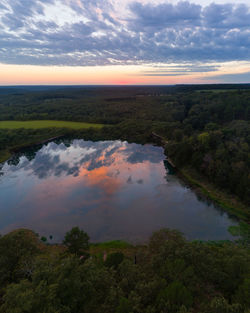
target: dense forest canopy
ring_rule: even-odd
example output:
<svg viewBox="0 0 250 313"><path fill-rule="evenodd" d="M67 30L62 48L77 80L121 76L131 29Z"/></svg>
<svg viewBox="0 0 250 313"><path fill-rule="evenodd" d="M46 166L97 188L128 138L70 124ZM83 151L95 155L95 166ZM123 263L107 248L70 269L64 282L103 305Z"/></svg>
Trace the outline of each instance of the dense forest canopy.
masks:
<svg viewBox="0 0 250 313"><path fill-rule="evenodd" d="M118 123L127 119L137 119L168 122L173 121L186 122L190 123L194 129L198 129L202 128L210 121L221 123L227 122L236 119L245 119L249 118L249 109L247 109L249 98L250 85L213 85L183 86L167 86L95 87L78 87L58 88L54 89L50 88L40 91L34 87L30 89L0 89L0 120L19 120L52 119L96 122L105 123ZM200 122L195 121L194 116L196 117L199 113ZM193 116L193 120L189 119Z"/></svg>
<svg viewBox="0 0 250 313"><path fill-rule="evenodd" d="M76 227L65 235L64 245L52 245L46 244L47 238L40 238L34 232L22 229L10 233L0 238L0 312L9 313L45 313L93 313L97 312L118 313L139 313L143 312L152 313L195 313L249 313L250 304L249 300L250 284L250 258L249 249L241 245L230 242L188 242L178 231L162 230L153 234L149 242L143 246L131 246L124 243L117 243L89 245L89 236L83 231Z"/></svg>

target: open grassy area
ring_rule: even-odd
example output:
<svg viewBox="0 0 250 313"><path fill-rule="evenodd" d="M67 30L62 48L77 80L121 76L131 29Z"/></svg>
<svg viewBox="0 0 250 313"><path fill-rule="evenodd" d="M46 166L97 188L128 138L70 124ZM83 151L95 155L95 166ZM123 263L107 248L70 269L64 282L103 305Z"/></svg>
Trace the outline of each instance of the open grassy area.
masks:
<svg viewBox="0 0 250 313"><path fill-rule="evenodd" d="M0 121L0 129L16 129L20 128L31 129L52 128L50 127L61 128L79 129L88 128L100 128L104 126L103 124L86 123L80 122L61 121L47 120L33 120L29 121Z"/></svg>
<svg viewBox="0 0 250 313"><path fill-rule="evenodd" d="M134 257L134 256L139 249L142 249L142 246L137 245L133 245L127 242L119 240L113 240L115 241L104 242L94 243L90 243L90 254L98 257L102 259L105 253L109 254L119 252L123 253L126 257Z"/></svg>

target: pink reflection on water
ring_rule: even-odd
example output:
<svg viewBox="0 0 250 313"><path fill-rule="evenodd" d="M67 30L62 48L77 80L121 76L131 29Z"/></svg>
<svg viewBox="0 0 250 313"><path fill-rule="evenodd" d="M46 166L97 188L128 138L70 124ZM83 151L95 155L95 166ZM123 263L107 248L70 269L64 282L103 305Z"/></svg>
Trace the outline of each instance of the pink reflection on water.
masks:
<svg viewBox="0 0 250 313"><path fill-rule="evenodd" d="M140 215L139 219L142 220L141 215L147 215L147 206L152 206L150 199L135 199L131 198L130 205L126 210L119 210L120 203L124 196L123 194L124 190L128 199L134 188L133 184L138 188L151 179L150 177L152 170L160 176L162 169L162 164L152 164L147 161L140 163L130 163L126 161L127 155L123 153L127 147L120 147L109 155L110 165L103 165L96 168L89 169L91 164L96 164L107 163L107 158L105 155L105 151L94 159L82 163L77 176L69 175L63 175L59 177L51 175L45 179L36 180L36 182L18 206L19 208L26 207L26 213L25 222L17 222L8 226L7 228L15 228L25 226L31 228L36 228L39 232L44 233L63 233L70 228L76 225L79 225L87 229L94 237L98 230L104 228L109 229L106 233L107 238L116 232L123 238L129 227L131 234L136 227L137 220L136 215ZM144 212L134 211L133 207L138 205L138 200ZM67 151L68 158L70 159L70 155Z"/></svg>
<svg viewBox="0 0 250 313"><path fill-rule="evenodd" d="M123 239L135 242L143 242L150 236L152 232L164 227L176 228L185 232L192 238L227 239L227 227L232 224L230 220L204 202L198 200L191 190L180 184L177 177L166 174L166 170L163 163L164 157L162 149L158 147L130 144L118 141L112 142L86 142L82 140L75 140L69 145L51 143L39 150L29 162L23 156L18 165L5 165L4 185L0 183L0 198L4 199L4 208L0 207L1 233L20 227L25 227L33 229L41 235L52 235L56 241L61 241L65 233L74 226L79 226L89 233L92 241L99 241L115 239ZM6 192L12 196L5 196Z"/></svg>

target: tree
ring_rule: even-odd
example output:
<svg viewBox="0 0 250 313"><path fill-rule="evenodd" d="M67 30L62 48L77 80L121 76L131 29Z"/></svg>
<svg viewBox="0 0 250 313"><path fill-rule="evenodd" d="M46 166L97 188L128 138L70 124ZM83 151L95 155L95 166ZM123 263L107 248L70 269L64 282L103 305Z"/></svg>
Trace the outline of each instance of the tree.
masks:
<svg viewBox="0 0 250 313"><path fill-rule="evenodd" d="M245 309L249 309L250 307L250 296L249 298L250 290L250 279L248 278L247 277L239 287L235 297L235 300L242 305Z"/></svg>
<svg viewBox="0 0 250 313"><path fill-rule="evenodd" d="M117 268L122 261L123 261L124 257L123 253L119 252L117 252L109 254L105 263L106 266L110 267L114 267L116 270Z"/></svg>
<svg viewBox="0 0 250 313"><path fill-rule="evenodd" d="M87 233L82 230L79 229L79 227L73 227L70 231L66 233L63 243L67 246L69 252L76 255L81 256L87 256L87 252L89 249L89 237Z"/></svg>
<svg viewBox="0 0 250 313"><path fill-rule="evenodd" d="M128 299L127 299L123 297L122 297L119 302L119 304L116 310L116 313L130 313L131 311L131 306Z"/></svg>
<svg viewBox="0 0 250 313"><path fill-rule="evenodd" d="M175 281L169 285L159 293L157 301L159 306L159 309L167 309L167 312L171 312L172 313L176 312L183 306L187 307L188 308L192 305L193 301L192 295L190 291L180 282L179 281Z"/></svg>
<svg viewBox="0 0 250 313"><path fill-rule="evenodd" d="M34 232L26 229L18 229L0 238L0 289L9 283L18 281L20 279L30 276L33 266L32 264L35 256L39 254L40 251L39 240Z"/></svg>

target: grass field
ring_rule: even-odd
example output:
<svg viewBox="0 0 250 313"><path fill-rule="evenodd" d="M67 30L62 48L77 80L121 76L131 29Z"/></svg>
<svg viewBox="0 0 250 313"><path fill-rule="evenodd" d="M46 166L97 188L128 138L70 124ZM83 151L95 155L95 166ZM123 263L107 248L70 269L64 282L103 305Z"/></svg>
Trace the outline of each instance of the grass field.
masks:
<svg viewBox="0 0 250 313"><path fill-rule="evenodd" d="M34 121L36 120L32 121L0 121L0 129L16 129L20 128L33 129L49 128L53 127L58 128L66 128L77 129L88 128L92 127L93 128L100 128L104 126L103 124L86 123L80 122L61 121L47 120L40 120Z"/></svg>

